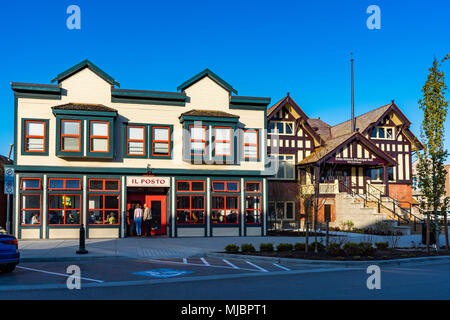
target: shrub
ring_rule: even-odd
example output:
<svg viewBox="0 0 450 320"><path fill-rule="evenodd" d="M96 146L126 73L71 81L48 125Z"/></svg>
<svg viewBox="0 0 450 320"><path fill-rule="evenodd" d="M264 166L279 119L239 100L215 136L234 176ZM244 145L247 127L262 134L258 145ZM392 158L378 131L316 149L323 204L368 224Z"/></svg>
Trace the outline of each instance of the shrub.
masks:
<svg viewBox="0 0 450 320"><path fill-rule="evenodd" d="M352 230L354 226L354 225L353 221L349 220L344 222L343 221L342 225L344 229L348 230Z"/></svg>
<svg viewBox="0 0 450 320"><path fill-rule="evenodd" d="M361 250L358 244L353 242L348 242L343 245L343 249L346 255L351 256L356 256L360 255Z"/></svg>
<svg viewBox="0 0 450 320"><path fill-rule="evenodd" d="M336 243L330 243L328 247L328 250L329 254L334 256L339 255L342 253L342 248L341 250L340 244Z"/></svg>
<svg viewBox="0 0 450 320"><path fill-rule="evenodd" d="M382 249L387 249L389 245L388 242L379 242L375 243L375 244L377 248L377 249L384 250Z"/></svg>
<svg viewBox="0 0 450 320"><path fill-rule="evenodd" d="M293 249L293 245L289 243L281 243L276 247L277 249L277 251L292 251Z"/></svg>
<svg viewBox="0 0 450 320"><path fill-rule="evenodd" d="M305 243L296 243L294 246L295 250L298 251L305 251L306 246Z"/></svg>
<svg viewBox="0 0 450 320"><path fill-rule="evenodd" d="M260 246L260 251L263 252L273 252L274 250L273 244L271 243L261 243Z"/></svg>
<svg viewBox="0 0 450 320"><path fill-rule="evenodd" d="M375 254L376 250L372 245L370 242L361 242L360 244L359 242L359 247L361 250L361 255L366 256Z"/></svg>
<svg viewBox="0 0 450 320"><path fill-rule="evenodd" d="M359 260L362 258L359 256L355 256L354 255L353 260Z"/></svg>
<svg viewBox="0 0 450 320"><path fill-rule="evenodd" d="M225 247L225 251L228 253L235 253L239 252L239 246L238 246L234 244L230 244Z"/></svg>
<svg viewBox="0 0 450 320"><path fill-rule="evenodd" d="M253 245L251 244L242 244L241 247L242 252L254 252L256 251Z"/></svg>
<svg viewBox="0 0 450 320"><path fill-rule="evenodd" d="M308 246L309 250L314 251L315 249L315 247L316 243L317 243L317 247L318 251L322 251L326 248L325 247L322 243L319 242L313 242Z"/></svg>

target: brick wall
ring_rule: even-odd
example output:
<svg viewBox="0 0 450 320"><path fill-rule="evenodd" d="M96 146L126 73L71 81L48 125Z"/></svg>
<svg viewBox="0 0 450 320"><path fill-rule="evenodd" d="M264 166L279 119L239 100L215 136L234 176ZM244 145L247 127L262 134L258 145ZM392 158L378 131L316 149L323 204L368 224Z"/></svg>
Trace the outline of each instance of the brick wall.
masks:
<svg viewBox="0 0 450 320"><path fill-rule="evenodd" d="M412 196L412 186L408 184L390 184L389 187L389 195L390 197L400 201L400 202L404 201L405 202L413 203L414 202ZM400 206L410 206L405 203L400 203Z"/></svg>

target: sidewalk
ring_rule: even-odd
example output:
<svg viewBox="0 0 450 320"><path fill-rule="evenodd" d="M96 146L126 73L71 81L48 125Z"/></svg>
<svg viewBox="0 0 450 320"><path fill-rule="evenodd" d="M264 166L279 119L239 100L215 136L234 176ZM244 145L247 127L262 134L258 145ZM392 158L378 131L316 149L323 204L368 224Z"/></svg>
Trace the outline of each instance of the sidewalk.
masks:
<svg viewBox="0 0 450 320"><path fill-rule="evenodd" d="M305 242L305 237L281 237L269 236L267 237L231 237L189 238L169 238L165 237L143 238L99 239L86 239L86 249L90 252L85 255L77 255L78 245L78 240L19 240L19 246L22 262L31 261L49 261L108 258L121 257L154 259L159 258L183 258L203 256L209 253L222 252L227 244L237 244L250 243L259 248L260 243L271 243L275 246L281 243L290 243ZM333 232L353 242L368 241L377 242L390 241L389 237L377 236L351 233ZM397 247L413 247L413 240L415 246L420 245L421 235L401 236ZM318 237L318 241L325 242L325 237ZM441 244L445 243L444 236L441 236ZM315 237L311 237L309 241L313 242ZM336 237L330 237L332 243Z"/></svg>

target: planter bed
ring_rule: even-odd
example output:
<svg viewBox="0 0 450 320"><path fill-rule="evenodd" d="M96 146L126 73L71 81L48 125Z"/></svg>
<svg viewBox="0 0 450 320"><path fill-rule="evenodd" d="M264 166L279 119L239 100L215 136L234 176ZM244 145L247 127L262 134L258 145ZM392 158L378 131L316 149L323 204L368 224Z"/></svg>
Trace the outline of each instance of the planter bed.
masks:
<svg viewBox="0 0 450 320"><path fill-rule="evenodd" d="M359 259L352 256L331 256L322 251L317 254L310 252L306 255L304 251L261 252L259 251L251 253L241 252L234 253L240 255L257 256L261 256L279 258L289 258L311 260L319 260L342 261L360 261L383 260L403 259L423 257L444 256L450 256L450 252L445 251L438 253L432 252L429 254L424 250L413 250L391 249L377 249L376 253L370 256L359 256ZM232 253L226 253L229 254L234 254ZM220 252L225 253L227 252Z"/></svg>

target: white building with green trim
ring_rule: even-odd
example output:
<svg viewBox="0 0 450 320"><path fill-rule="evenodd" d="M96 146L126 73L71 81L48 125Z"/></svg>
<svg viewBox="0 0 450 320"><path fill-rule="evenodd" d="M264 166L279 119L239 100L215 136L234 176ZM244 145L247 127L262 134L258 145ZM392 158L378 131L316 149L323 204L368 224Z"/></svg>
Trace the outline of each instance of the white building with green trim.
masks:
<svg viewBox="0 0 450 320"><path fill-rule="evenodd" d="M115 238L133 235L132 214L135 205L146 203L153 210L152 234L174 237L193 236L250 236L265 235L267 228L267 177L273 174L267 167L266 136L266 111L271 99L239 96L234 88L214 73L207 69L180 85L175 92L167 92L119 89L119 83L91 62L86 60L60 74L50 84L11 83L15 98L14 113L14 147L15 191L13 205L13 233L20 239L63 239L78 238L81 225L85 225L87 238Z"/></svg>

